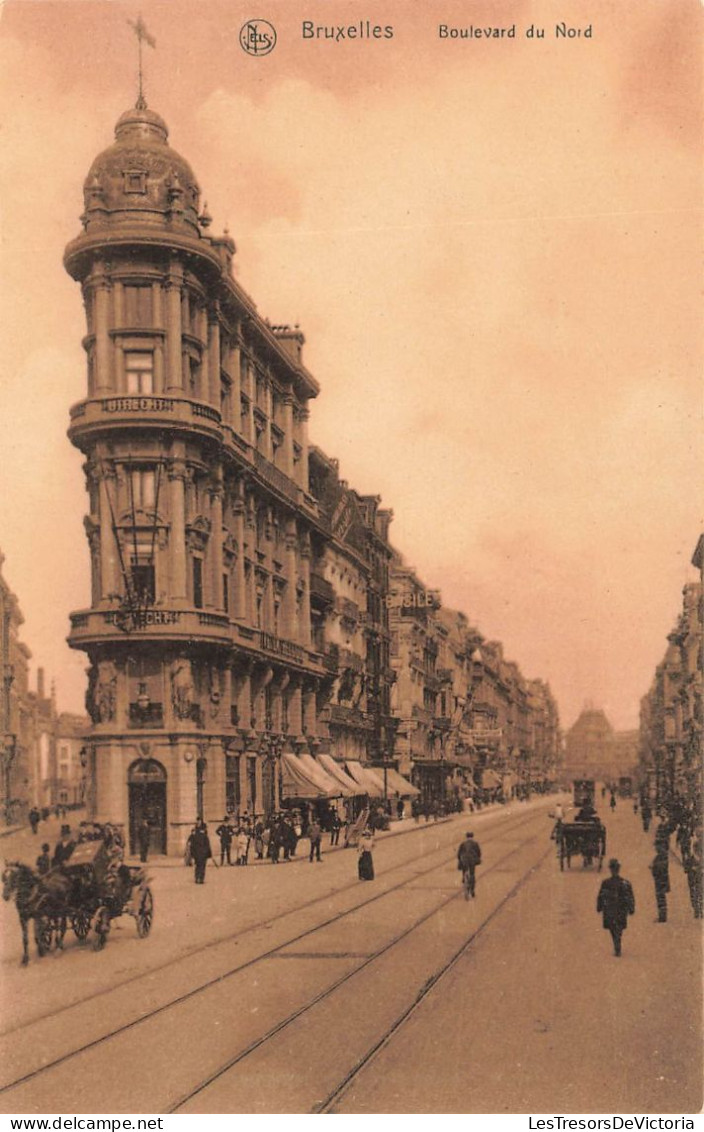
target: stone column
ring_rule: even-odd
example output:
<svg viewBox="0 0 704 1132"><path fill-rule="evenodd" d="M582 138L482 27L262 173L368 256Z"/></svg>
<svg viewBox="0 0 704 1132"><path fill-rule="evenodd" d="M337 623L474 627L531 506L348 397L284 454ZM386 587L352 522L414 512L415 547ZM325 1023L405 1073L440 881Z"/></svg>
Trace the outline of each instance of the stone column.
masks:
<svg viewBox="0 0 704 1132"><path fill-rule="evenodd" d="M124 580L118 581L120 570L118 549L112 523L112 514L110 506L110 500L115 508L115 489L116 479L114 471L103 468L99 480L100 555L100 576L101 580L100 595L102 601L106 601L109 594L115 594L124 587Z"/></svg>
<svg viewBox="0 0 704 1132"><path fill-rule="evenodd" d="M284 550L286 582L282 602L281 635L288 640L298 641L298 629L296 603L297 560L297 536L295 519L291 518L286 523L284 538Z"/></svg>
<svg viewBox="0 0 704 1132"><path fill-rule="evenodd" d="M229 348L228 370L231 381L231 424L236 432L240 433L241 389L241 380L240 376L241 354L239 342L233 342Z"/></svg>
<svg viewBox="0 0 704 1132"><path fill-rule="evenodd" d="M168 470L170 493L169 579L169 598L175 604L185 605L187 601L187 560L185 530L185 481L186 471L185 462L181 459L174 459Z"/></svg>
<svg viewBox="0 0 704 1132"><path fill-rule="evenodd" d="M244 548L245 526L245 504L241 493L243 489L242 484L238 483L238 496L233 504L234 530L234 536L237 542L237 555L235 563L235 590L233 604L233 618L240 621L246 620L247 608L247 601L245 577L245 561Z"/></svg>
<svg viewBox="0 0 704 1132"><path fill-rule="evenodd" d="M303 722L304 732L309 739L317 736L317 719L315 686L308 685L303 688L302 696Z"/></svg>
<svg viewBox="0 0 704 1132"><path fill-rule="evenodd" d="M308 422L310 414L308 408L302 408L300 415L301 424L300 437L301 452L300 469L300 485L306 493L309 491L309 457Z"/></svg>
<svg viewBox="0 0 704 1132"><path fill-rule="evenodd" d="M283 428L284 432L283 453L283 470L289 477L294 478L293 439L293 399L290 394L285 396L283 404Z"/></svg>
<svg viewBox="0 0 704 1132"><path fill-rule="evenodd" d="M208 398L212 406L220 412L221 406L220 349L220 327L218 318L219 310L218 305L214 304L207 312L207 340Z"/></svg>
<svg viewBox="0 0 704 1132"><path fill-rule="evenodd" d="M221 471L218 469L218 477L210 493L211 505L211 570L210 603L216 610L223 610L223 573L224 569L223 548L223 493Z"/></svg>
<svg viewBox="0 0 704 1132"><path fill-rule="evenodd" d="M204 818L208 822L220 822L225 811L226 800L225 779L225 756L221 742L213 740L208 747L206 755L207 761L206 779L204 784L203 797Z"/></svg>
<svg viewBox="0 0 704 1132"><path fill-rule="evenodd" d="M167 375L166 391L175 395L182 394L183 388L182 359L181 355L182 349L181 337L182 333L181 310L181 287L183 275L180 265L172 265L166 285L166 329Z"/></svg>
<svg viewBox="0 0 704 1132"><path fill-rule="evenodd" d="M112 350L109 334L110 281L101 270L94 286L94 298L93 331L95 338L94 387L97 396L103 396L114 389L111 360Z"/></svg>
<svg viewBox="0 0 704 1132"><path fill-rule="evenodd" d="M300 561L303 584L303 590L301 604L301 621L299 637L300 643L308 649L311 645L311 621L310 598L310 558L311 552L309 535L306 531L301 538L301 546Z"/></svg>

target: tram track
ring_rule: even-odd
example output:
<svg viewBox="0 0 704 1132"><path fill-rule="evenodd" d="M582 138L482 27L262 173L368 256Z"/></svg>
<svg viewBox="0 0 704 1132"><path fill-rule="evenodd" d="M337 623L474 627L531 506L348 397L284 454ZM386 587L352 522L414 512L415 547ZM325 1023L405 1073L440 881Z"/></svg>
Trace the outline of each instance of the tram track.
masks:
<svg viewBox="0 0 704 1132"><path fill-rule="evenodd" d="M248 925L234 932L228 932L193 948L187 949L174 957L100 989L60 1007L32 1017L0 1031L0 1040L44 1022L50 1021L103 997L111 995L123 988L152 977L228 943L238 942L253 933L270 928L288 918L327 902L332 898L359 890L359 882L355 880L339 888L298 904L262 921ZM404 860L399 864L377 871L378 878L387 877L400 870L408 868L408 861ZM509 827L517 830L535 818L540 811L535 811ZM376 894L368 900L360 901L355 907L363 907L376 901L388 891L395 891L395 887ZM432 850L425 857L447 852L447 845ZM500 830L496 835L485 839L488 844L501 835ZM296 942L299 937L295 936L290 942ZM427 832L422 826L420 832ZM0 1086L1 1094L5 1086Z"/></svg>
<svg viewBox="0 0 704 1132"><path fill-rule="evenodd" d="M362 961L359 965L336 980L223 1064L166 1110L169 1115L178 1113L182 1108L318 1005L328 999L367 968L389 953L396 946L445 909L447 905L465 896L461 888L446 897ZM551 851L551 845L502 899L497 906L468 938L457 952L431 976L409 1006L395 1021L380 1040L356 1063L353 1069L324 1101L311 1111L316 1114L330 1111L331 1106L347 1089L361 1070L390 1039L395 1032L415 1010L419 1004L467 950L484 929L526 882ZM509 858L525 849L526 843L521 843L482 872L482 883L487 875L501 868Z"/></svg>
<svg viewBox="0 0 704 1132"><path fill-rule="evenodd" d="M180 1006L242 972L278 955L297 942L310 937L375 903L379 902L428 875L446 867L450 860L454 860L455 848L449 854L447 846L441 846L429 855L435 858L442 855L426 868L413 870L412 874L396 883L300 932L293 934L275 946L227 969L180 994L91 1040L83 1043L17 1077L0 1087L0 1095L6 1094L117 1038L124 1033L144 1025L156 1017ZM427 913L348 974L347 979L351 978L429 919L461 893L455 891ZM540 820L543 812L537 811L496 831L494 835L482 839L485 846L520 832L525 826ZM315 1003L310 1001L274 1027L239 1055L236 1061L247 1055L312 1007ZM525 846L526 842L522 842L484 872L484 876ZM328 996L342 983L338 980L314 998L316 1002ZM408 868L408 860L386 871L384 875ZM328 901L328 894L294 910ZM62 1010L60 1014L90 1001L90 997ZM261 924L234 935L240 935L262 928ZM39 1023L34 1021L22 1028L30 1029ZM358 882L339 891L358 887ZM125 980L117 989L134 980ZM153 970L139 977L147 977L153 974ZM228 1070L220 1069L220 1075ZM187 1102L182 1098L179 1105Z"/></svg>
<svg viewBox="0 0 704 1132"><path fill-rule="evenodd" d="M354 881L330 893L316 897L281 912L265 920L249 925L234 932L228 932L204 943L185 950L172 958L152 966L136 974L97 990L82 998L0 1030L0 1040L38 1024L52 1019L102 997L110 995L121 988L160 973L227 943L238 941L253 932L267 929L289 917L305 911L338 895L358 889L358 882ZM405 861L388 869L379 870L379 877L386 876L408 866ZM294 858L291 863L300 864L304 858ZM444 845L430 853L445 851ZM412 829L404 832L402 836L418 831ZM428 832L424 826L417 832Z"/></svg>

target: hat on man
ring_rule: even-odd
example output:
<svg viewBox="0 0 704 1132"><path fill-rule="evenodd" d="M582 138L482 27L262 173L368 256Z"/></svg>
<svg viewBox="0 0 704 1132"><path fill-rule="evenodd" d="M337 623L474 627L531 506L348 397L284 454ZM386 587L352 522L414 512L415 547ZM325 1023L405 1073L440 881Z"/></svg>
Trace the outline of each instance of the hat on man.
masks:
<svg viewBox="0 0 704 1132"><path fill-rule="evenodd" d="M611 858L609 862L609 868L617 870L620 868L620 862L615 858Z"/></svg>

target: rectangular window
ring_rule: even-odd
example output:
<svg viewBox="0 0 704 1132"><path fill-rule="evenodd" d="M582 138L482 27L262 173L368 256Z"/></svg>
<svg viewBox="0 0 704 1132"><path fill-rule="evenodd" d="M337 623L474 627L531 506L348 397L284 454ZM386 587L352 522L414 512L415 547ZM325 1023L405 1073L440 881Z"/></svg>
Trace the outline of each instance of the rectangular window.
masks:
<svg viewBox="0 0 704 1132"><path fill-rule="evenodd" d="M230 576L228 572L224 572L222 577L223 593L223 606L225 613L229 614L230 606L230 595L229 591L230 587Z"/></svg>
<svg viewBox="0 0 704 1132"><path fill-rule="evenodd" d="M131 491L130 506L144 510L153 510L155 506L155 472L150 469L133 469L131 473Z"/></svg>
<svg viewBox="0 0 704 1132"><path fill-rule="evenodd" d="M194 557L192 561L193 599L194 607L198 609L203 608L203 563L202 559L198 557Z"/></svg>
<svg viewBox="0 0 704 1132"><path fill-rule="evenodd" d="M153 354L149 352L126 351L125 356L125 366L127 393L140 395L153 393Z"/></svg>
<svg viewBox="0 0 704 1132"><path fill-rule="evenodd" d="M130 571L132 586L135 598L141 604L153 604L155 600L155 568L153 564L145 562L132 556L130 562Z"/></svg>
<svg viewBox="0 0 704 1132"><path fill-rule="evenodd" d="M125 285L124 290L124 322L127 327L146 328L152 326L152 286L141 286Z"/></svg>
<svg viewBox="0 0 704 1132"><path fill-rule="evenodd" d="M228 812L238 812L240 808L240 760L239 756L226 755L226 808Z"/></svg>

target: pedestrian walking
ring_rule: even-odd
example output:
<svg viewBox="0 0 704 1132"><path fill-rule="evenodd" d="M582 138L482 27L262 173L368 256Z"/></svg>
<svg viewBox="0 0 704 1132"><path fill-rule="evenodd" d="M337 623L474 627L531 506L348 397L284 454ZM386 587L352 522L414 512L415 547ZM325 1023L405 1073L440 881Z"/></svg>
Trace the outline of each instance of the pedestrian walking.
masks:
<svg viewBox="0 0 704 1132"><path fill-rule="evenodd" d="M36 858L36 867L40 876L42 876L49 872L51 868L50 846L47 842L42 845L42 853Z"/></svg>
<svg viewBox="0 0 704 1132"><path fill-rule="evenodd" d="M615 794L612 793L610 797L610 802L609 804L612 811L616 810L616 799Z"/></svg>
<svg viewBox="0 0 704 1132"><path fill-rule="evenodd" d="M317 820L314 820L308 828L308 835L310 842L310 849L309 860L312 864L315 855L315 860L319 862L322 860L321 855L321 844L322 832L321 827Z"/></svg>
<svg viewBox="0 0 704 1132"><path fill-rule="evenodd" d="M666 847L658 846L656 854L650 866L650 870L653 876L657 911L657 922L667 922L667 894L670 890L669 875L669 855Z"/></svg>
<svg viewBox="0 0 704 1132"><path fill-rule="evenodd" d="M339 815L335 809L332 814L330 822L330 842L331 846L336 846L339 842L340 831L342 824Z"/></svg>
<svg viewBox="0 0 704 1132"><path fill-rule="evenodd" d="M360 881L374 881L373 849L374 845L374 837L371 829L365 828L358 842L358 877Z"/></svg>
<svg viewBox="0 0 704 1132"><path fill-rule="evenodd" d="M38 825L40 820L40 812L35 806L28 812L28 818L33 836L37 834Z"/></svg>
<svg viewBox="0 0 704 1132"><path fill-rule="evenodd" d="M189 854L194 866L194 879L196 884L204 884L207 861L212 857L212 850L205 822L199 818L189 840Z"/></svg>
<svg viewBox="0 0 704 1132"><path fill-rule="evenodd" d="M647 800L642 803L641 810L641 819L644 832L648 833L652 817L652 808Z"/></svg>
<svg viewBox="0 0 704 1132"><path fill-rule="evenodd" d="M609 863L610 877L602 882L599 890L596 907L597 913L601 913L603 918L603 928L610 932L613 942L615 957L621 957L622 935L627 927L628 916L635 914L635 901L633 889L629 881L620 876L620 862L613 857Z"/></svg>
<svg viewBox="0 0 704 1132"><path fill-rule="evenodd" d="M405 809L405 804L404 799L399 797L396 807L398 820L401 821L403 820Z"/></svg>
<svg viewBox="0 0 704 1132"><path fill-rule="evenodd" d="M234 829L230 822L229 816L225 815L222 822L218 827L215 832L220 841L220 865L223 866L226 860L229 867L233 863L231 857L231 850L234 833Z"/></svg>
<svg viewBox="0 0 704 1132"><path fill-rule="evenodd" d="M151 828L146 816L139 824L137 837L140 854L140 860L143 864L147 862L150 844Z"/></svg>
<svg viewBox="0 0 704 1132"><path fill-rule="evenodd" d="M254 848L257 859L262 860L264 856L264 840L263 836L264 832L264 825L260 818L255 822L254 831Z"/></svg>
<svg viewBox="0 0 704 1132"><path fill-rule="evenodd" d="M459 845L457 852L458 868L462 873L462 880L465 890L466 899L475 897L476 886L475 869L481 862L481 850L479 844L475 841L473 831L466 832L465 840Z"/></svg>

